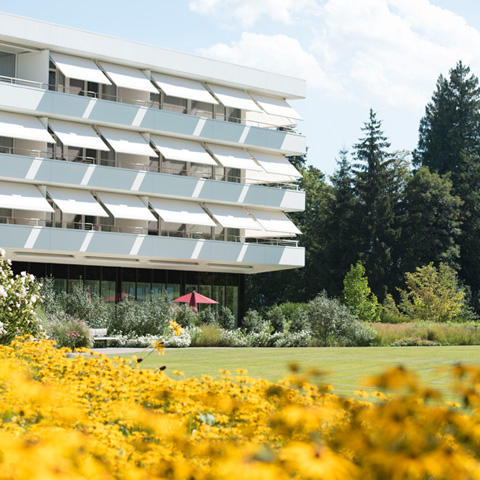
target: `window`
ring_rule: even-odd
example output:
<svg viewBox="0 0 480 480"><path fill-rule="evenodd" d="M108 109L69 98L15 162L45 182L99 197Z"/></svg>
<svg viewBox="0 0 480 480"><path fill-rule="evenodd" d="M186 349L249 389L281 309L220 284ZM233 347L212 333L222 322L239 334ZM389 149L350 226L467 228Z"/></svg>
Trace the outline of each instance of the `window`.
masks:
<svg viewBox="0 0 480 480"><path fill-rule="evenodd" d="M9 137L0 137L0 153L13 153L13 139Z"/></svg>
<svg viewBox="0 0 480 480"><path fill-rule="evenodd" d="M100 284L99 280L85 280L84 283L84 288L89 292L91 296L99 296L100 288Z"/></svg>
<svg viewBox="0 0 480 480"><path fill-rule="evenodd" d="M0 80L7 80L1 78L2 77L15 77L15 64L16 58L15 54L4 52L0 52L0 75Z"/></svg>
<svg viewBox="0 0 480 480"><path fill-rule="evenodd" d="M131 299L135 299L135 293L136 287L135 282L131 281L122 281L121 286L122 295L122 299L128 298Z"/></svg>
<svg viewBox="0 0 480 480"><path fill-rule="evenodd" d="M167 288L165 283L152 283L151 292L152 298L156 299L167 295Z"/></svg>
<svg viewBox="0 0 480 480"><path fill-rule="evenodd" d="M238 287L236 286L226 286L225 304L232 312L236 319L238 318Z"/></svg>
<svg viewBox="0 0 480 480"><path fill-rule="evenodd" d="M151 287L149 282L137 282L137 287L136 292L137 290L137 294L136 296L137 300L146 300L150 297L151 291Z"/></svg>
<svg viewBox="0 0 480 480"><path fill-rule="evenodd" d="M190 292L197 291L198 293L198 286L193 284L186 284L185 287L185 294L192 293Z"/></svg>
<svg viewBox="0 0 480 480"><path fill-rule="evenodd" d="M226 115L227 121L237 123L241 123L241 110L229 107L227 107L226 110Z"/></svg>
<svg viewBox="0 0 480 480"><path fill-rule="evenodd" d="M113 302L115 298L116 288L116 282L114 281L109 281L105 280L101 282L101 295L104 300L108 300L107 299L111 302Z"/></svg>
<svg viewBox="0 0 480 480"><path fill-rule="evenodd" d="M192 100L191 103L191 108L189 113L193 115L196 115L202 117L209 118L213 118L213 110L214 106L213 105L209 103Z"/></svg>
<svg viewBox="0 0 480 480"><path fill-rule="evenodd" d="M100 156L99 164L101 165L114 167L115 165L115 152L111 151L101 151Z"/></svg>
<svg viewBox="0 0 480 480"><path fill-rule="evenodd" d="M182 98L175 97L164 95L163 97L162 108L168 110L173 111L179 113L187 113L187 100Z"/></svg>
<svg viewBox="0 0 480 480"><path fill-rule="evenodd" d="M171 300L176 298L180 296L180 285L178 284L173 284L169 283L167 287L167 298Z"/></svg>

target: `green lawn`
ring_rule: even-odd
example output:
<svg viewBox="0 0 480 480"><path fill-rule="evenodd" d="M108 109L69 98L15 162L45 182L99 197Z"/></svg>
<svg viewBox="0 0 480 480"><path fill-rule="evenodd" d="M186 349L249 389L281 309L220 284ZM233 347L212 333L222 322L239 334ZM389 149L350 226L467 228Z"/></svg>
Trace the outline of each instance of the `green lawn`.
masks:
<svg viewBox="0 0 480 480"><path fill-rule="evenodd" d="M457 363L480 364L480 346L454 346L450 347L366 347L336 348L207 348L167 349L166 355L160 357L154 352L147 357L146 353L137 353L137 357L146 357L141 364L141 368L156 368L162 365L167 365L167 373L180 369L188 376L199 376L206 374L217 376L219 369L227 369L233 372L236 368L246 368L251 376L264 378L275 381L281 378L288 372L288 364L296 363L303 367L315 367L328 372L324 380L334 386L336 393L348 395L360 386L361 378L381 371L390 365L401 364L418 372L424 382L443 390L447 388L449 383L447 374L439 368Z"/></svg>

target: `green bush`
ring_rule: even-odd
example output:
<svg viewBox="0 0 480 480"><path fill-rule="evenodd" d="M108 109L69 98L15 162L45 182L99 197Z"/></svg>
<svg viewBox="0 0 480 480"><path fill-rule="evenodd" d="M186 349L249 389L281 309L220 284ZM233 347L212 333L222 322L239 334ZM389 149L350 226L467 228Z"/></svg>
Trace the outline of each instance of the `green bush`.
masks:
<svg viewBox="0 0 480 480"><path fill-rule="evenodd" d="M242 323L242 328L247 332L254 332L256 333L265 332L269 330L271 326L270 325L261 314L261 313L256 310L248 310L243 318Z"/></svg>
<svg viewBox="0 0 480 480"><path fill-rule="evenodd" d="M164 335L173 316L172 307L166 298L160 297L161 298L139 302L127 300L121 302L116 305L116 313L111 320L108 329L108 334L118 334L131 337L153 335Z"/></svg>
<svg viewBox="0 0 480 480"><path fill-rule="evenodd" d="M200 324L218 325L219 322L217 313L213 307L211 306L203 306L202 308L201 306L201 311L197 314L198 318L197 323Z"/></svg>
<svg viewBox="0 0 480 480"><path fill-rule="evenodd" d="M286 302L288 303L279 304L279 308L280 308L285 318L285 331L290 333L306 331L310 331L310 325L308 315L308 303L300 303Z"/></svg>
<svg viewBox="0 0 480 480"><path fill-rule="evenodd" d="M284 332L286 325L286 319L284 314L282 310L278 305L274 305L267 310L265 316L266 321L270 324L275 332Z"/></svg>
<svg viewBox="0 0 480 480"><path fill-rule="evenodd" d="M64 316L54 317L50 318L47 329L48 337L56 341L59 347L67 347L72 349L83 347L91 348L93 345L93 341L88 327L84 321L65 315Z"/></svg>
<svg viewBox="0 0 480 480"><path fill-rule="evenodd" d="M410 319L404 315L400 312L392 295L391 294L387 294L383 303L381 314L381 322L386 323L401 323L406 322Z"/></svg>
<svg viewBox="0 0 480 480"><path fill-rule="evenodd" d="M235 317L232 312L228 307L224 306L222 306L218 315L218 322L221 327L227 330L232 330L236 328L236 321Z"/></svg>
<svg viewBox="0 0 480 480"><path fill-rule="evenodd" d="M391 346L398 346L402 347L407 346L437 346L441 345L440 343L435 341L429 340L419 337L407 337L394 341Z"/></svg>
<svg viewBox="0 0 480 480"><path fill-rule="evenodd" d="M173 307L173 319L184 328L194 327L200 324L198 316L192 309L192 308L185 304L175 304Z"/></svg>
<svg viewBox="0 0 480 480"><path fill-rule="evenodd" d="M308 314L311 326L313 336L322 346L337 345L371 345L376 339L376 331L360 323L356 317L352 314L348 308L337 300L328 298L324 292L309 303L308 308Z"/></svg>

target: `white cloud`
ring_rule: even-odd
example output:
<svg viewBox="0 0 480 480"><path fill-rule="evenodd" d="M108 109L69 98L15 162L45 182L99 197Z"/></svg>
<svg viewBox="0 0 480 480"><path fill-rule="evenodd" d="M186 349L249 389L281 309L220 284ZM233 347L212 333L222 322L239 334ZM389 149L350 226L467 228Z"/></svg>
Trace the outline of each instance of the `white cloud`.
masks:
<svg viewBox="0 0 480 480"><path fill-rule="evenodd" d="M213 15L222 22L231 21L239 22L244 27L250 28L252 26L264 16L269 17L274 21L289 24L293 23L300 13L304 13L311 9L316 10L318 7L316 0L191 0L188 7L194 12L206 15Z"/></svg>
<svg viewBox="0 0 480 480"><path fill-rule="evenodd" d="M201 53L225 60L306 78L309 86L322 89L328 94L347 96L367 105L379 103L421 111L432 93L437 76L448 71L460 59L471 65L473 70L480 74L480 32L468 25L465 19L448 10L434 5L428 0L216 0L191 0L190 8L199 13L216 15L244 27L250 27L267 17L272 21L289 27L289 35L270 35L244 32L239 40L229 43L217 43Z"/></svg>
<svg viewBox="0 0 480 480"><path fill-rule="evenodd" d="M244 32L239 40L233 42L229 45L222 43L216 44L207 49L200 50L200 54L223 60L292 76L306 79L309 86L325 88L335 91L335 85L331 83L326 74L320 66L314 55L304 50L298 40L285 35L266 35Z"/></svg>

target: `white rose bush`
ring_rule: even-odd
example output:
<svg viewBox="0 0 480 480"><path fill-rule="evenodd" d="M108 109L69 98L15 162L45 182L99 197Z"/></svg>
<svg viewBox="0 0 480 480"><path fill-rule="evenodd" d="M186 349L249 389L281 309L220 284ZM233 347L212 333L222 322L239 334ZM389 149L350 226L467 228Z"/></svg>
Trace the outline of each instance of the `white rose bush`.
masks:
<svg viewBox="0 0 480 480"><path fill-rule="evenodd" d="M0 248L0 343L7 344L17 336L30 335L38 338L44 336L44 331L36 312L36 307L42 302L39 293L40 285L36 280L34 276L23 272L18 275L14 275L11 268L11 261L5 257L5 251Z"/></svg>

